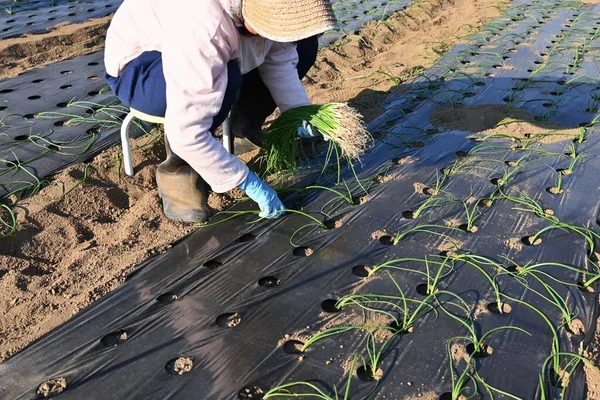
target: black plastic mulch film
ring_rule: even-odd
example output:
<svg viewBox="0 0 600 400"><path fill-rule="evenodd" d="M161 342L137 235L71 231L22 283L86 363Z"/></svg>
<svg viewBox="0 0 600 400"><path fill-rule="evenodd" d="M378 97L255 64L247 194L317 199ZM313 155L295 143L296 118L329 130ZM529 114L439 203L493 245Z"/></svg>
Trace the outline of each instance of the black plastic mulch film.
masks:
<svg viewBox="0 0 600 400"><path fill-rule="evenodd" d="M119 142L118 129L127 109L118 104L103 78L103 51L27 72L15 78L0 80L0 196L11 193L26 196L38 190L42 179L74 163L90 160L93 156ZM59 22L64 22L63 14L72 22L79 22L95 15L103 8L103 16L115 10L120 1L79 2L58 0L54 2L45 1L33 2L23 1L7 3L5 7L0 1L0 24L0 39L6 37L1 34L7 32L17 36L43 31ZM405 8L411 1L399 0L387 3L380 1L334 1L334 7L340 22L340 30L326 33L321 39L321 44L326 45L358 29L367 21L384 18L391 13ZM49 16L57 20L47 21L42 27L23 22Z"/></svg>
<svg viewBox="0 0 600 400"><path fill-rule="evenodd" d="M324 393L323 398L355 399L452 399L459 392L470 398L521 399L586 398L583 362L578 353L593 339L597 314L598 268L594 251L598 236L599 147L595 125L600 87L597 65L600 47L600 9L574 2L518 1L500 19L488 25L467 44L459 45L409 86L402 96L389 96L384 114L369 126L379 140L357 171L366 196L350 171L341 176L353 192L344 197L317 187L287 196L286 203L326 223L322 226L304 215L293 214L276 221L258 221L248 214L192 233L167 252L147 261L118 289L0 365L0 399L40 399L39 392L67 399L231 399L286 398L285 393ZM464 109L483 105L512 106L535 115L540 126L547 121L578 129L579 135L544 144L526 137L514 141L499 135L486 136L437 126L429 118L438 106ZM344 185L335 186L335 177L319 175L317 168L307 176L317 184L346 194ZM476 233L453 227L453 221L468 223L467 214L473 214ZM417 219L405 218L429 201ZM562 194L546 191L560 183ZM302 351L315 334L323 336Z"/></svg>
<svg viewBox="0 0 600 400"><path fill-rule="evenodd" d="M24 0L0 0L0 39L16 38L29 34L36 34L45 33L62 23L81 23L93 18L105 17L116 10L120 4L121 0L99 0L89 1L67 0L40 0L36 1Z"/></svg>

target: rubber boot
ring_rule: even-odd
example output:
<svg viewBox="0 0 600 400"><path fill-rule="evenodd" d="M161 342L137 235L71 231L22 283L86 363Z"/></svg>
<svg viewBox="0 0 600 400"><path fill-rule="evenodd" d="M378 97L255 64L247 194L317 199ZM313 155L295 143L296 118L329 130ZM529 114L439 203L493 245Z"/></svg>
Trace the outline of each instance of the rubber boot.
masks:
<svg viewBox="0 0 600 400"><path fill-rule="evenodd" d="M165 136L165 144L167 155L166 160L159 165L156 174L156 179L159 192L163 205L163 210L167 218L174 221L191 222L203 222L208 220L211 215L211 212L207 202L208 198L208 185L194 169L182 159L173 153Z"/></svg>

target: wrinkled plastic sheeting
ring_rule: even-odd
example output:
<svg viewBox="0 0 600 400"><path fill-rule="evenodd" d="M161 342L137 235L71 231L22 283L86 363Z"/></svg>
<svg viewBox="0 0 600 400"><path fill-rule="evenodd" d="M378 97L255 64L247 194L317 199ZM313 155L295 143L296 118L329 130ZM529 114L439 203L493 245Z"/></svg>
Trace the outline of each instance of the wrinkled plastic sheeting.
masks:
<svg viewBox="0 0 600 400"><path fill-rule="evenodd" d="M68 1L60 0L20 1L0 1L0 39L4 39L20 37L26 34L39 34L48 32L60 24L69 23L81 23L91 19L104 17L115 11L121 5L122 0L105 0L83 1L72 0Z"/></svg>
<svg viewBox="0 0 600 400"><path fill-rule="evenodd" d="M450 221L465 221L465 209L459 200L428 210L417 220L402 217L425 201L422 184L433 188L441 170L466 157L477 170L451 175L444 189L457 199L486 198L498 188L493 179L504 176L508 162L527 154L532 160L502 188L513 195L517 189L554 211L560 220L576 226L587 226L597 231L600 146L593 121L597 113L582 110L600 86L594 64L598 12L577 5L523 0L466 44L458 46L400 95L388 98L385 114L369 126L380 140L366 156L357 174L370 193L354 206L325 190L309 190L287 196L285 203L328 222L326 230L297 213L276 221L258 221L249 214L196 232L176 243L170 251L145 262L122 286L0 365L0 398L35 399L38 386L48 379L65 378L67 389L58 398L147 399L196 398L209 399L260 398L259 393L288 382L309 381L329 393L344 392L349 364L356 353L365 357L365 331L355 330L325 338L300 355L291 340L303 341L326 327L349 325L356 316L345 308L338 312L330 304L353 293L391 295L401 289L410 300L423 299L418 288L427 282L424 262L406 261L404 271L391 269L367 279L359 271L397 258L436 259L449 242L461 243L459 253L486 256L503 264L503 255L523 266L533 263L565 263L575 270L547 264L543 280L583 322L584 335L567 332L560 310L538 294L546 290L531 274L521 277L488 269L513 310L503 314L484 311L496 299L490 281L479 271L459 261L440 279L439 290L458 295L472 307L475 329L481 334L508 325L529 332L501 329L486 339L494 353L474 363L479 390L474 398L492 398L480 382L523 399L557 396L563 389L549 378L541 386L539 376L549 377L547 361L557 340L562 353L576 353L591 342L598 316L597 293L578 289L586 275L576 270L594 270L587 241L579 235L559 230L547 231L540 246L514 246L515 242L551 224L533 213L515 210L515 204L501 199L478 211L476 234L434 227L446 236L425 232L411 234L395 245L372 237L373 232L401 233L424 224L444 225ZM465 327L439 309L417 320L411 333L396 336L380 365L384 376L378 383L353 377L349 398L397 399L420 395L436 398L451 391L451 367L461 374L466 364L452 359L447 348L452 339L467 335ZM482 135L439 127L429 118L438 106L470 107L486 104L512 104L545 120L572 128L584 124L586 139L581 144L572 140L518 147L502 136L484 142L469 140ZM563 195L553 196L545 190L554 183L556 169L570 162L560 154L573 143L584 158L565 179ZM573 371L565 398L585 399L585 382L581 364ZM569 67L571 45L587 38L592 47L574 67ZM173 362L180 356L192 361L190 372L172 373ZM308 180L326 187L336 187L334 178L315 174ZM363 196L349 171L342 177L355 189L352 196ZM535 71L539 56L551 67ZM306 394L310 389L298 386L289 390ZM560 357L560 367L568 367L569 357ZM469 380L465 394L473 394L473 381ZM439 295L442 302L456 299ZM508 398L497 391L493 398Z"/></svg>
<svg viewBox="0 0 600 400"><path fill-rule="evenodd" d="M118 131L121 121L128 109L120 105L110 91L103 77L103 51L26 72L17 77L0 81L0 176L0 196L15 191L25 194L35 182L76 162L87 161L96 154L118 142L120 136L112 134Z"/></svg>

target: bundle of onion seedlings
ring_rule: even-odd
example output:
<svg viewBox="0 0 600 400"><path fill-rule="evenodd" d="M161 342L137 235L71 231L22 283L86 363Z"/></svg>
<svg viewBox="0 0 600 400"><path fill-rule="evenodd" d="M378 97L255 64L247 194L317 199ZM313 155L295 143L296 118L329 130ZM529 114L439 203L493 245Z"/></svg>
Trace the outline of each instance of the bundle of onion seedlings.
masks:
<svg viewBox="0 0 600 400"><path fill-rule="evenodd" d="M334 154L339 167L341 157L345 158L350 165L361 157L368 148L372 139L366 129L361 116L358 112L344 103L330 103L322 105L312 105L302 106L283 112L271 125L264 144L267 171L272 174L287 170L293 172L297 171L298 145L297 131L303 120L307 121L322 134L324 138L329 144L325 168Z"/></svg>

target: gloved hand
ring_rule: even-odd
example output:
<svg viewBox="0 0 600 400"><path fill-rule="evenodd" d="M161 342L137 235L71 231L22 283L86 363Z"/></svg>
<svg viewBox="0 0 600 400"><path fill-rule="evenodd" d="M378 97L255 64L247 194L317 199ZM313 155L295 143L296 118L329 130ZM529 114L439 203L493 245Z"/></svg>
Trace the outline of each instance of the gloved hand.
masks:
<svg viewBox="0 0 600 400"><path fill-rule="evenodd" d="M278 197L277 193L268 185L251 171L250 171L245 181L238 185L238 188L245 191L248 196L253 200L258 203L260 210L259 216L263 218L275 219L278 218L284 214L285 207Z"/></svg>
<svg viewBox="0 0 600 400"><path fill-rule="evenodd" d="M302 121L301 125L299 126L297 130L297 134L299 137L306 138L313 138L318 137L323 135L314 127L308 122L306 121ZM329 139L326 137L323 138L326 142Z"/></svg>

